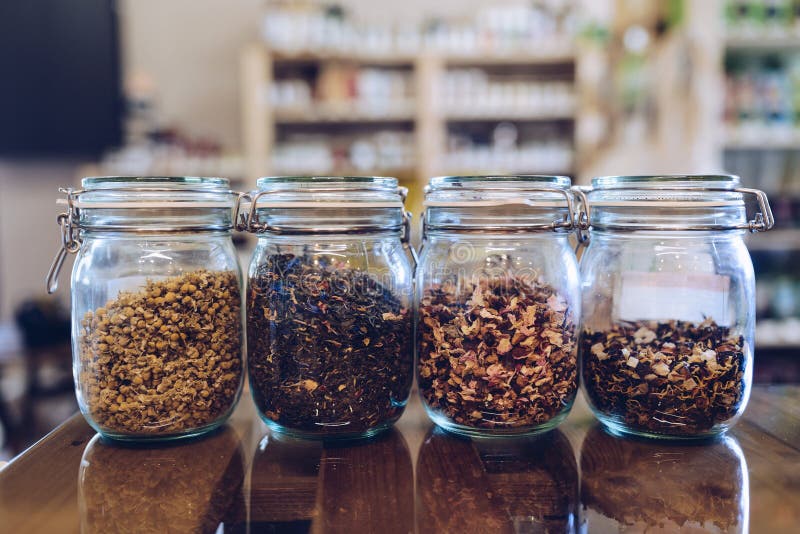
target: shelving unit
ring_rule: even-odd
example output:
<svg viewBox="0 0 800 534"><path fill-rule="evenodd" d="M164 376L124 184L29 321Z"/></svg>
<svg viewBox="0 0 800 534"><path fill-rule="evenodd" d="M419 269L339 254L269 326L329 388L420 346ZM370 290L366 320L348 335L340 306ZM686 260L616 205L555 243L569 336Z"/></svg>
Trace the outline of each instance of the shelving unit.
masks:
<svg viewBox="0 0 800 534"><path fill-rule="evenodd" d="M771 11L772 18L755 16L751 10L759 8L758 2L751 2L744 12L729 11L734 6L745 4L720 0L720 6L727 4L727 27L722 36L725 56L720 69L727 88L722 149L726 170L742 175L746 186L760 188L768 193L779 226L770 232L746 238L756 268L757 292L757 319L756 342L759 357L773 359L796 349L800 343L800 318L800 281L794 267L800 250L800 171L797 167L800 156L800 24L796 12ZM771 8L781 9L776 2Z"/></svg>
<svg viewBox="0 0 800 534"><path fill-rule="evenodd" d="M725 45L728 50L739 51L777 51L800 50L800 36L792 33L771 33L765 32L746 35L727 35L725 39Z"/></svg>
<svg viewBox="0 0 800 534"><path fill-rule="evenodd" d="M542 79L546 81L555 78L574 86L576 55L572 49L560 48L543 53L463 55L424 53L418 56L365 54L346 55L313 51L288 53L271 51L264 44L253 44L242 52L241 63L244 139L247 175L252 180L259 176L286 170L276 166L270 157L287 132L305 127L318 136L363 133L392 129L413 134L413 164L397 167L332 165L325 169L326 173L390 174L398 177L404 185L413 185L409 202L412 211L420 213L422 187L429 177L438 174L493 172L557 172L573 174L577 169L573 137L576 106L512 106L504 104L478 107L450 106L442 99L442 86L447 69L485 69L493 74L536 82L539 69L543 71ZM270 99L269 86L288 68L294 77L305 68L307 72L318 73L331 65L343 65L355 68L378 68L407 69L413 81L413 97L403 101L374 106L365 106L355 102L321 102L313 99L305 106L276 107ZM448 164L453 158L449 158L448 139L452 134L478 128L489 129L500 123L515 124L523 131L529 124L552 127L553 131L563 132L572 148L571 164L566 168L555 169L535 166L515 169L499 164L492 168ZM507 155L502 151L495 151L498 159ZM318 173L324 169L308 167ZM513 161L513 150L508 156Z"/></svg>

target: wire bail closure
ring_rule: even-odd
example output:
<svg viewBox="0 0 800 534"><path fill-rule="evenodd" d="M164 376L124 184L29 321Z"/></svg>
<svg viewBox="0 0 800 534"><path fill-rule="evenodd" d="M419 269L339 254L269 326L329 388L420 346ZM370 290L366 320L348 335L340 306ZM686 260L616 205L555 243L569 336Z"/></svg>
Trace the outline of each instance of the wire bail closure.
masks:
<svg viewBox="0 0 800 534"><path fill-rule="evenodd" d="M708 225L687 225L676 228L666 228L662 230L692 231L727 230L746 230L752 233L765 232L770 230L774 227L775 221L766 193L758 189L744 188L723 189L713 188L704 188L700 189L693 189L692 192L729 192L738 193L744 196L750 195L754 196L758 205L758 209L751 219L744 223L727 226L712 227ZM583 246L587 246L590 239L589 229L593 226L592 222L591 203L588 198L588 194L595 190L590 186L573 186L571 191L579 198L578 225L578 250ZM667 188L658 188L652 190L664 193L686 193L685 189ZM632 225L625 228L615 226L614 231L635 231L641 228ZM637 189L626 189L630 191L641 192ZM624 205L626 201L619 201L620 206Z"/></svg>
<svg viewBox="0 0 800 534"><path fill-rule="evenodd" d="M260 221L257 211L259 202L268 195L277 191L262 190L254 194L245 192L239 194L234 208L233 217L235 230L258 234L267 232L277 234L314 234L363 233L377 230L386 231L400 231L400 240L407 254L416 268L418 261L417 253L411 244L411 230L412 214L404 206L409 189L403 186L398 186L396 190L400 198L397 202L306 202L299 201L269 202L264 207L301 209L306 208L334 207L353 208L397 208L402 210L402 221L400 225L360 228L344 226L327 229L315 228L300 230L289 230ZM306 191L321 192L341 192L340 188L318 187ZM247 210L243 209L245 204L249 205Z"/></svg>
<svg viewBox="0 0 800 534"><path fill-rule="evenodd" d="M523 233L535 231L556 231L560 229L575 230L581 219L581 214L576 209L576 203L573 193L570 189L550 188L538 188L534 189L526 189L524 193L555 193L563 195L566 201L567 213L561 218L546 224L535 224L515 226L483 226L479 228L471 229L456 224L439 224L433 225L437 230L462 232L467 233L489 233L502 232ZM513 205L534 206L536 201L524 198L503 200L471 200L458 202L438 201L424 201L426 209L423 213L421 221L422 242L427 240L430 226L427 208L451 208L475 206L480 207L513 206ZM481 191L508 191L508 189L498 187L481 189Z"/></svg>
<svg viewBox="0 0 800 534"><path fill-rule="evenodd" d="M48 271L46 279L46 286L48 294L54 293L58 287L58 278L65 259L68 254L75 254L80 250L81 244L79 233L79 228L76 222L79 216L78 209L75 205L75 200L82 190L74 190L71 188L59 188L59 191L66 194L66 203L67 207L66 211L58 215L57 222L59 224L61 237L61 245Z"/></svg>

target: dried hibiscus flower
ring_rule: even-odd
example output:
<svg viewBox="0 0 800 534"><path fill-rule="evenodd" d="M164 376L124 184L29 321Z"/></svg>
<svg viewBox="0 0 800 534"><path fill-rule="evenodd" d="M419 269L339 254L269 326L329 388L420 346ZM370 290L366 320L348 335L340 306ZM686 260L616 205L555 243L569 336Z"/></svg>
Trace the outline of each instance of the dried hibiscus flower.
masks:
<svg viewBox="0 0 800 534"><path fill-rule="evenodd" d="M490 429L495 432L522 433L550 426L559 421L558 416L566 414L574 399L577 387L577 372L574 317L567 302L552 286L515 277L497 277L480 281L463 289L451 282L431 286L424 291L420 305L419 387L429 409L447 419L453 430Z"/></svg>

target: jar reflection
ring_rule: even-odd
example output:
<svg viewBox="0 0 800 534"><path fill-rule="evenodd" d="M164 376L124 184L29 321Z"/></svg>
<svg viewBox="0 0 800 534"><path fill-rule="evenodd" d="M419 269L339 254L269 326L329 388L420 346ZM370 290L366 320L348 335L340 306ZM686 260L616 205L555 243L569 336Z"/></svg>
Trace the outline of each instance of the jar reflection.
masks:
<svg viewBox="0 0 800 534"><path fill-rule="evenodd" d="M82 533L135 532L139 533L190 532L216 532L221 523L231 524L240 521L245 515L241 493L244 479L244 458L239 437L228 425L204 439L155 447L131 447L103 440L97 435L88 444L83 455L79 472L79 503Z"/></svg>
<svg viewBox="0 0 800 534"><path fill-rule="evenodd" d="M536 437L502 440L468 440L454 437L439 429L431 429L422 444L417 464L417 531L421 533L460 532L526 533L531 532L574 532L576 523L578 502L578 470L572 447L563 433L557 430Z"/></svg>
<svg viewBox="0 0 800 534"><path fill-rule="evenodd" d="M737 441L731 435L707 444L665 443L617 438L605 433L599 425L589 430L581 448L581 471L582 531L590 532L748 532L749 487L745 457Z"/></svg>
<svg viewBox="0 0 800 534"><path fill-rule="evenodd" d="M365 441L337 442L304 440L277 433L269 433L259 445L251 464L250 495L250 532L354 532L407 533L413 531L414 506L412 460L406 443L399 431L391 430L384 435Z"/></svg>

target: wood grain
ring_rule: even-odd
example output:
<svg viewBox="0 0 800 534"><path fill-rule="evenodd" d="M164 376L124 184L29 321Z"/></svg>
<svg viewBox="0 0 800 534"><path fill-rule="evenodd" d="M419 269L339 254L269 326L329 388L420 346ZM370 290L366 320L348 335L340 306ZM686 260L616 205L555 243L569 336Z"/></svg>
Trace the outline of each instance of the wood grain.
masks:
<svg viewBox="0 0 800 534"><path fill-rule="evenodd" d="M582 525L588 531L652 526L699 529L713 525L730 532L742 531L747 523L750 532L793 532L800 520L800 386L755 387L747 411L728 437L716 442L692 445L618 439L602 432L581 400L559 430L538 438L495 442L463 440L433 429L419 402L413 399L395 431L373 441L338 444L299 441L270 434L257 419L251 401L244 397L225 430L195 441L155 447L121 447L100 442L78 414L0 471L0 533L71 533L80 531L91 532L179 530L212 533L221 522L229 532L408 532L502 532L547 530L570 531Z"/></svg>

